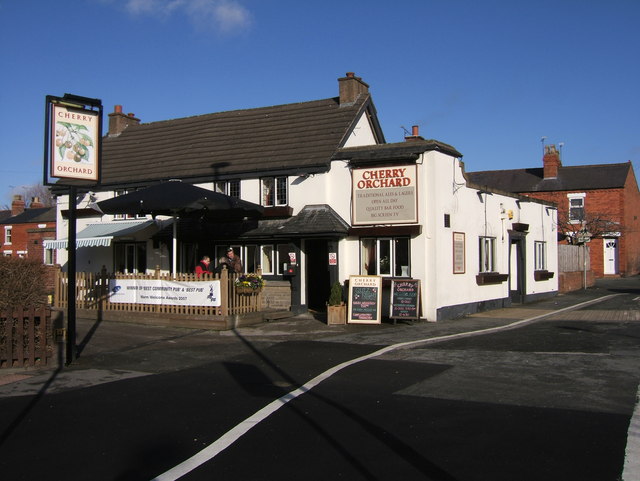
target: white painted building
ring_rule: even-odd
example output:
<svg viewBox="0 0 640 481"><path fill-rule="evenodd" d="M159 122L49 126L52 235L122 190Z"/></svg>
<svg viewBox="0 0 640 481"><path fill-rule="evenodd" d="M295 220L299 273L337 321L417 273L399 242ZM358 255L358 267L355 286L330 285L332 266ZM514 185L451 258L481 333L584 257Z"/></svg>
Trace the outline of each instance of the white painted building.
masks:
<svg viewBox="0 0 640 481"><path fill-rule="evenodd" d="M104 141L102 185L87 189L77 202L78 218L77 269L97 271L104 265L109 271L146 272L171 269L170 218L127 219L101 215L90 207L118 193L175 178L212 190L216 190L264 206L266 215L256 222L215 222L181 220L178 226L178 271L190 271L203 253L215 258L230 244L242 258L247 272L260 267L267 279L291 282L293 310L322 309L333 281L347 282L351 275L381 275L386 297L391 279L420 279L423 320L433 321L557 294L557 255L556 210L552 204L476 186L466 181L461 155L453 147L434 140L423 140L416 129L403 143L385 144L367 84L351 73L339 80L340 96L332 99L142 124L132 114L123 115L120 108L110 115L110 132ZM68 198L60 191L58 210L58 239L51 246L64 247L68 226L63 214L68 208ZM297 274L288 277L283 264L297 263ZM58 251L58 260L66 263L66 251Z"/></svg>

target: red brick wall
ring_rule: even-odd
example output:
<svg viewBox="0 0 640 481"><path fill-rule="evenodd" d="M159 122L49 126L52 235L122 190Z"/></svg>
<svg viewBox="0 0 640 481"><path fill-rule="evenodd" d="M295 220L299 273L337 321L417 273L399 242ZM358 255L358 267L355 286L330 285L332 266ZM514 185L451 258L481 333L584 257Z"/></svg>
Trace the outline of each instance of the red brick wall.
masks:
<svg viewBox="0 0 640 481"><path fill-rule="evenodd" d="M620 234L618 248L618 272L624 276L634 275L640 273L640 196L635 177L632 170L623 189L607 189L580 191L585 193L585 212L593 214L604 214L607 218L620 224ZM558 205L559 218L568 218L568 201L567 194L579 191L557 191L555 192L535 192L522 194L544 200L554 202ZM604 251L602 239L592 239L590 246L590 254L591 267L596 277L604 277Z"/></svg>

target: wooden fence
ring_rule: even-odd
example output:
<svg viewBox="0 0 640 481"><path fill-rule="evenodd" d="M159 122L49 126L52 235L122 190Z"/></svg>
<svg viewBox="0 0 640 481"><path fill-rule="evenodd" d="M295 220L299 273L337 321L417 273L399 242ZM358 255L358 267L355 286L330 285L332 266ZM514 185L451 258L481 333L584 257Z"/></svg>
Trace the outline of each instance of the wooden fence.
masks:
<svg viewBox="0 0 640 481"><path fill-rule="evenodd" d="M586 270L590 271L590 264L589 247L585 248L581 245L572 245L558 244L558 268L559 272L576 272L585 270L585 259L586 261Z"/></svg>
<svg viewBox="0 0 640 481"><path fill-rule="evenodd" d="M76 272L76 308L80 309L104 311L138 312L174 315L222 317L258 312L262 302L262 291L242 291L235 286L234 282L239 274L229 274L227 270L223 270L221 274L209 274L198 277L194 274L161 274L157 272L153 274L131 274L109 273L104 270L98 273L82 272ZM115 279L133 279L179 281L203 281L220 280L220 286L221 306L181 306L177 305L110 302L110 281ZM59 271L56 277L53 305L58 308L66 309L68 305L68 276L66 272Z"/></svg>
<svg viewBox="0 0 640 481"><path fill-rule="evenodd" d="M45 365L50 364L54 356L54 342L51 309L46 307L26 309L16 309L0 312L0 368L6 368Z"/></svg>

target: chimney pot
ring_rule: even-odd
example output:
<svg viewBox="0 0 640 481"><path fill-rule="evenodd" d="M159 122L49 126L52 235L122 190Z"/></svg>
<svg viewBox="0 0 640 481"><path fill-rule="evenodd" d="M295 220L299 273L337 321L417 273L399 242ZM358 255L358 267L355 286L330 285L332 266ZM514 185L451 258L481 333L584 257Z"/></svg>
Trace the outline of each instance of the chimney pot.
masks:
<svg viewBox="0 0 640 481"><path fill-rule="evenodd" d="M419 127L418 125L414 125L413 127L412 125L412 136L418 136L419 134Z"/></svg>
<svg viewBox="0 0 640 481"><path fill-rule="evenodd" d="M122 113L122 105L115 105L114 108L114 112L117 113Z"/></svg>

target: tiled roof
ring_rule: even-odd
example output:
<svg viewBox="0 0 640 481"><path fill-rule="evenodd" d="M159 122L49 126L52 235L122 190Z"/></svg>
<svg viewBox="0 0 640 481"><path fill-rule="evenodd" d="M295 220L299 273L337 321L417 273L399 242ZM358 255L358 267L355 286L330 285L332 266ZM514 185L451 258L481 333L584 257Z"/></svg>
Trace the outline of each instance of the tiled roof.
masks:
<svg viewBox="0 0 640 481"><path fill-rule="evenodd" d="M366 146L355 147L338 149L332 158L337 159L350 160L353 164L362 163L370 163L391 161L414 160L421 154L428 151L438 151L456 157L462 157L462 154L457 151L453 146L434 140L410 140L404 142Z"/></svg>
<svg viewBox="0 0 640 481"><path fill-rule="evenodd" d="M631 167L631 162L626 163L559 167L557 179L543 179L543 168L469 172L465 173L466 178L477 185L497 188L515 193L536 192L568 191L602 189L623 188Z"/></svg>
<svg viewBox="0 0 640 481"><path fill-rule="evenodd" d="M118 136L104 138L102 181L104 186L177 178L192 181L202 181L255 175L257 171L266 174L298 170L302 172L314 170L318 172L327 171L332 154L345 142L347 132L354 126L361 112L368 108L375 112L370 95L363 95L355 103L341 106L338 98L244 110L231 111L129 126Z"/></svg>
<svg viewBox="0 0 640 481"><path fill-rule="evenodd" d="M45 207L41 208L26 209L21 213L12 217L8 217L0 220L0 224L16 224L33 223L56 222L56 207Z"/></svg>

